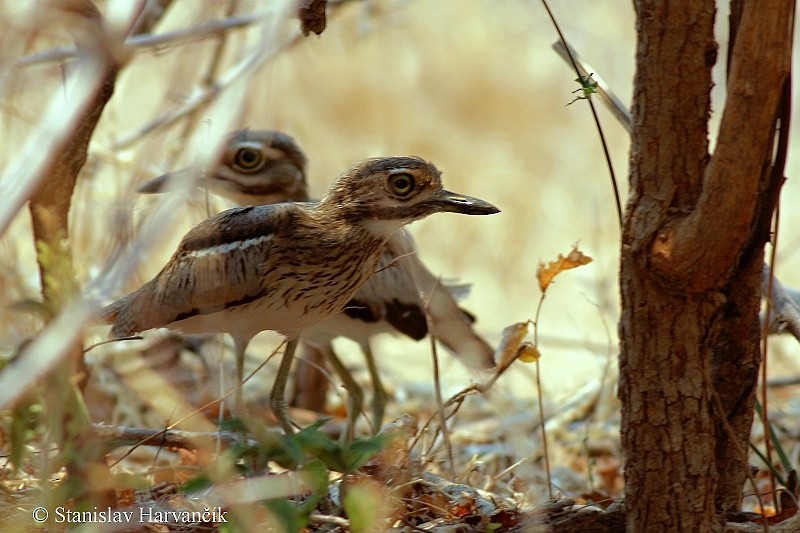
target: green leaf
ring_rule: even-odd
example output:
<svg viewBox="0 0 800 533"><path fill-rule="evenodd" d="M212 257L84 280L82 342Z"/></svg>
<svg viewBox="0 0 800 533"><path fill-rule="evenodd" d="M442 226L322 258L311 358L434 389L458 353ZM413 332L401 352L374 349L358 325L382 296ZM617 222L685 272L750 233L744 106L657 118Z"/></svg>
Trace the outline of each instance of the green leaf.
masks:
<svg viewBox="0 0 800 533"><path fill-rule="evenodd" d="M223 431L227 431L233 433L244 433L247 429L243 421L240 418L234 417L222 419L219 424L219 429Z"/></svg>
<svg viewBox="0 0 800 533"><path fill-rule="evenodd" d="M294 436L298 444L306 454L310 455L324 462L329 469L341 472L345 470L342 460L342 447L335 441L328 436L317 429L316 425L304 429Z"/></svg>
<svg viewBox="0 0 800 533"><path fill-rule="evenodd" d="M11 419L11 424L9 433L11 449L10 452L10 458L16 474L22 465L24 459L27 451L26 444L33 439L39 419L38 414L42 411L39 404L22 402L13 409Z"/></svg>
<svg viewBox="0 0 800 533"><path fill-rule="evenodd" d="M304 516L308 517L316 508L318 503L323 497L327 496L329 480L329 470L322 461L315 459L307 463L301 470L303 474L304 481L312 487L312 492L298 507L298 512Z"/></svg>
<svg viewBox="0 0 800 533"><path fill-rule="evenodd" d="M375 490L364 484L354 484L348 488L347 492L343 500L343 506L350 521L350 529L352 533L369 533L374 531L376 523L380 518L380 504L381 498L377 497Z"/></svg>
<svg viewBox="0 0 800 533"><path fill-rule="evenodd" d="M302 528L307 525L308 519L299 512L297 507L291 502L281 499L276 499L265 502L265 506L270 512L283 526L285 532L290 533L297 533Z"/></svg>
<svg viewBox="0 0 800 533"><path fill-rule="evenodd" d="M323 462L317 459L308 462L301 470L304 476L304 480L311 486L313 491L321 493L327 493L329 480L329 470Z"/></svg>
<svg viewBox="0 0 800 533"><path fill-rule="evenodd" d="M114 487L118 489L125 488L130 488L136 490L144 490L149 489L152 485L151 480L146 476L130 473L121 473L113 475Z"/></svg>
<svg viewBox="0 0 800 533"><path fill-rule="evenodd" d="M189 480L180 487L180 491L184 493L193 493L210 487L213 483L211 479L207 473L203 472Z"/></svg>
<svg viewBox="0 0 800 533"><path fill-rule="evenodd" d="M343 462L345 466L345 473L354 471L362 467L366 462L379 453L386 443L386 438L382 436L377 436L367 439L358 439L351 443L344 451Z"/></svg>

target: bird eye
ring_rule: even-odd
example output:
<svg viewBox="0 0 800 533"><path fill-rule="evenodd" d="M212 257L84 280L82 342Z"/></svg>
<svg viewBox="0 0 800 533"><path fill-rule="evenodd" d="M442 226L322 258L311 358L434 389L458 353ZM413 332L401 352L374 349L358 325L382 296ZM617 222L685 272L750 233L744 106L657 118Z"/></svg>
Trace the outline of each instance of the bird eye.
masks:
<svg viewBox="0 0 800 533"><path fill-rule="evenodd" d="M263 156L260 151L252 148L240 148L235 154L233 162L235 167L241 170L247 171L251 171L259 167L263 161Z"/></svg>
<svg viewBox="0 0 800 533"><path fill-rule="evenodd" d="M402 197L409 195L415 189L415 179L410 173L399 173L390 176L389 181L392 191L396 194Z"/></svg>

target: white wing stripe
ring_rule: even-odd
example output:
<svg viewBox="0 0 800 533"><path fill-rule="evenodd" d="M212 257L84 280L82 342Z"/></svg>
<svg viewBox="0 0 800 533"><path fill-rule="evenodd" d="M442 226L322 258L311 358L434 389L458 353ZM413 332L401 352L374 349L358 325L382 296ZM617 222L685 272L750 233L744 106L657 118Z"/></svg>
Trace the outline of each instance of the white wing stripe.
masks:
<svg viewBox="0 0 800 533"><path fill-rule="evenodd" d="M225 254L237 249L241 250L269 241L272 237L272 235L264 235L254 238L222 244L199 250L195 250L187 253L186 256L197 258L217 254Z"/></svg>

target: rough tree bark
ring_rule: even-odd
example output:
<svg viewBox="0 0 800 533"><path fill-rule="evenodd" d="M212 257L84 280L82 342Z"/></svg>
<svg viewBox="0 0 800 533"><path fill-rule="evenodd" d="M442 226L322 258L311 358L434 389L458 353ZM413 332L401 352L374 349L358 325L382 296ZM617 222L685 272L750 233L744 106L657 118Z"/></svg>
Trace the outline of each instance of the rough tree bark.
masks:
<svg viewBox="0 0 800 533"><path fill-rule="evenodd" d="M622 298L620 380L619 394L623 403L622 438L625 454L627 531L712 531L739 502L747 466L747 449L760 353L758 315L764 243L769 239L769 224L782 180L784 150L776 150L776 124L786 127L792 31L794 0L734 0L727 100L713 157L708 154L708 120L710 113L711 70L718 54L713 32L716 3L712 0L636 0L637 39L629 197L623 229L620 282Z"/></svg>

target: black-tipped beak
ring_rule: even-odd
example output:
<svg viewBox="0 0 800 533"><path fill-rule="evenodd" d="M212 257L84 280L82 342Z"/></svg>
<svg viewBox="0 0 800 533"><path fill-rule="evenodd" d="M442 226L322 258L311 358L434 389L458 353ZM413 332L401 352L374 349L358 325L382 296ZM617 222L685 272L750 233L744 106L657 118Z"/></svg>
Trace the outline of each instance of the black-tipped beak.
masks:
<svg viewBox="0 0 800 533"><path fill-rule="evenodd" d="M494 214L500 212L498 208L491 204L478 198L463 195L444 190L442 190L431 199L442 211L453 212L470 215L485 215Z"/></svg>
<svg viewBox="0 0 800 533"><path fill-rule="evenodd" d="M187 189L205 184L205 178L199 177L203 172L197 167L187 167L187 168L164 174L146 182L139 186L136 192L150 194L160 193Z"/></svg>

